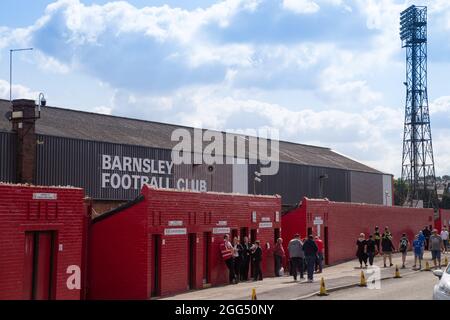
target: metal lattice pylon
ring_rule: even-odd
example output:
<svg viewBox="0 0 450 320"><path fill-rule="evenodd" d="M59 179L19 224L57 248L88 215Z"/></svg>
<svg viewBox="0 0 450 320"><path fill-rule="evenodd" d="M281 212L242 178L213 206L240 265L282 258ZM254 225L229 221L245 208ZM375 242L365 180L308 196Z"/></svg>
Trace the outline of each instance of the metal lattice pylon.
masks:
<svg viewBox="0 0 450 320"><path fill-rule="evenodd" d="M406 49L406 97L404 131L402 165L402 179L408 188L407 197L404 205L411 206L421 206L422 201L424 207L437 207L437 196L435 170L433 153L427 90L427 7L419 7L413 5L401 13L400 24L400 35L402 42L402 47Z"/></svg>

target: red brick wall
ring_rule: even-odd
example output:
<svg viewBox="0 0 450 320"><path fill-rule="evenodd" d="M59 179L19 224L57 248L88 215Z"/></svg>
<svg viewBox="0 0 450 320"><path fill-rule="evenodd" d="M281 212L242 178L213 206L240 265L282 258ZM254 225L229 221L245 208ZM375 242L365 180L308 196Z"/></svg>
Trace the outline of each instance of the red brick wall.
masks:
<svg viewBox="0 0 450 320"><path fill-rule="evenodd" d="M55 299L80 299L80 290L68 290L66 283L69 275L66 273L68 266L73 265L82 266L82 240L85 212L83 199L84 195L83 189L34 187L0 184L0 299L23 299L24 295L24 265L25 231L57 231L56 247L63 246L63 251L56 251L56 276ZM33 200L33 193L57 193L57 200Z"/></svg>
<svg viewBox="0 0 450 320"><path fill-rule="evenodd" d="M438 229L439 233L443 228L445 226L447 226L447 229L450 225L450 210L440 209L439 212L439 219L435 221L435 228Z"/></svg>
<svg viewBox="0 0 450 320"><path fill-rule="evenodd" d="M148 287L147 274L149 250L146 231L147 225L146 209L145 202L137 203L133 208L126 209L105 219L92 223L90 230L88 262L88 299L145 299L148 295Z"/></svg>
<svg viewBox="0 0 450 320"><path fill-rule="evenodd" d="M195 253L195 274L194 287L198 289L203 288L204 262L204 232L212 232L214 227L218 227L219 221L227 221L226 228L237 229L239 234L241 227L247 227L249 232L253 228L259 230L257 237L263 246L270 242L270 250L264 250L263 272L265 276L272 276L274 271L272 250L274 238L274 228L280 228L281 221L275 222L275 212L281 210L281 199L277 197L261 197L175 191L171 190L156 190L145 187L142 191L145 200L123 211L95 223L91 229L90 276L89 275L90 291L89 298L96 299L128 298L149 299L153 280L152 235L161 235L162 242L160 259L161 265L161 295L165 296L185 291L189 288L189 234L195 234L196 242ZM210 249L210 285L224 284L228 282L228 272L220 254L219 244L223 241L223 234L212 234ZM130 285L108 281L112 278L127 280L132 274L146 284L139 285L132 280L127 281ZM186 228L186 235L165 235L164 230L168 228ZM268 217L273 224L273 228L258 228L262 217ZM169 221L182 221L182 227L169 226ZM127 238L127 245L122 247L116 237ZM257 223L252 223L252 210L257 212ZM107 265L113 266L113 273L106 271ZM137 256L142 258L137 267ZM146 267L141 264L145 261Z"/></svg>
<svg viewBox="0 0 450 320"><path fill-rule="evenodd" d="M312 229L315 235L317 228L313 223L315 217L321 217L324 223L321 227L321 237L324 241L324 236L325 226L328 230L328 248L326 249L328 254L328 263L331 264L355 258L356 247L355 243L359 233L363 232L367 236L373 231L375 226L379 226L382 231L387 225L393 234L394 240L394 244L397 248L401 233L405 232L411 240L416 233L427 225L432 224L433 209L420 209L361 204L330 202L326 200L312 200L304 198L301 207L283 216L283 236L288 240L292 238L294 233L300 231L301 235L306 234L308 226Z"/></svg>

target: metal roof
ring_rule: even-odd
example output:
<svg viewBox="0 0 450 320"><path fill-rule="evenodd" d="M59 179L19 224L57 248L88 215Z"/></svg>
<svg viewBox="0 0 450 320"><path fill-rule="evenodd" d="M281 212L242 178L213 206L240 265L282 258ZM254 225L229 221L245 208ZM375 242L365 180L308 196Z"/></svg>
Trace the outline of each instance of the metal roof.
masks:
<svg viewBox="0 0 450 320"><path fill-rule="evenodd" d="M112 143L133 145L165 149L171 149L177 142L171 141L171 133L178 128L184 128L192 132L194 128L177 125L114 116L54 107L43 107L41 111L41 117L36 123L36 133L44 135ZM300 144L284 141L279 141L280 161L282 162L322 167L326 167L382 174L381 172L333 151L329 148ZM11 131L11 125L5 114L11 110L9 100L0 100L0 131ZM243 139L247 140L247 136L241 135L234 135L238 139Z"/></svg>

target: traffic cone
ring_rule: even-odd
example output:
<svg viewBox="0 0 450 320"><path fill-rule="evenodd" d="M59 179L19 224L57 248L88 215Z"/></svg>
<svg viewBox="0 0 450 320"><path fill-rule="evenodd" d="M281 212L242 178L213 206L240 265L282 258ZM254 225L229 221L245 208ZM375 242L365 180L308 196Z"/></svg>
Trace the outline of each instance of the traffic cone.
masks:
<svg viewBox="0 0 450 320"><path fill-rule="evenodd" d="M322 276L320 286L320 290L318 296L328 296L328 294L326 290L324 278Z"/></svg>
<svg viewBox="0 0 450 320"><path fill-rule="evenodd" d="M431 271L430 266L428 261L426 261L425 268L424 267L423 271Z"/></svg>
<svg viewBox="0 0 450 320"><path fill-rule="evenodd" d="M360 282L359 286L362 287L366 287L367 285L366 278L365 280L365 275L363 271L361 271Z"/></svg>
<svg viewBox="0 0 450 320"><path fill-rule="evenodd" d="M257 300L256 289L254 288L252 289L251 300Z"/></svg>
<svg viewBox="0 0 450 320"><path fill-rule="evenodd" d="M402 278L400 274L400 272L398 266L399 265L396 265L394 278Z"/></svg>

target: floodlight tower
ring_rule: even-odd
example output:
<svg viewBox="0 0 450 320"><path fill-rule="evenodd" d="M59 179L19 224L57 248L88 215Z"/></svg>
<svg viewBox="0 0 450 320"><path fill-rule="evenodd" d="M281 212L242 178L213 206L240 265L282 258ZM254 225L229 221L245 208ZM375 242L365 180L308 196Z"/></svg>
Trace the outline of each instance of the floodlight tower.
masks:
<svg viewBox="0 0 450 320"><path fill-rule="evenodd" d="M437 207L437 199L435 171L427 93L427 7L412 5L400 14L400 35L402 42L402 47L406 49L406 99L402 164L402 179L408 187L407 197L405 205L412 206L418 206L422 199L424 207Z"/></svg>

